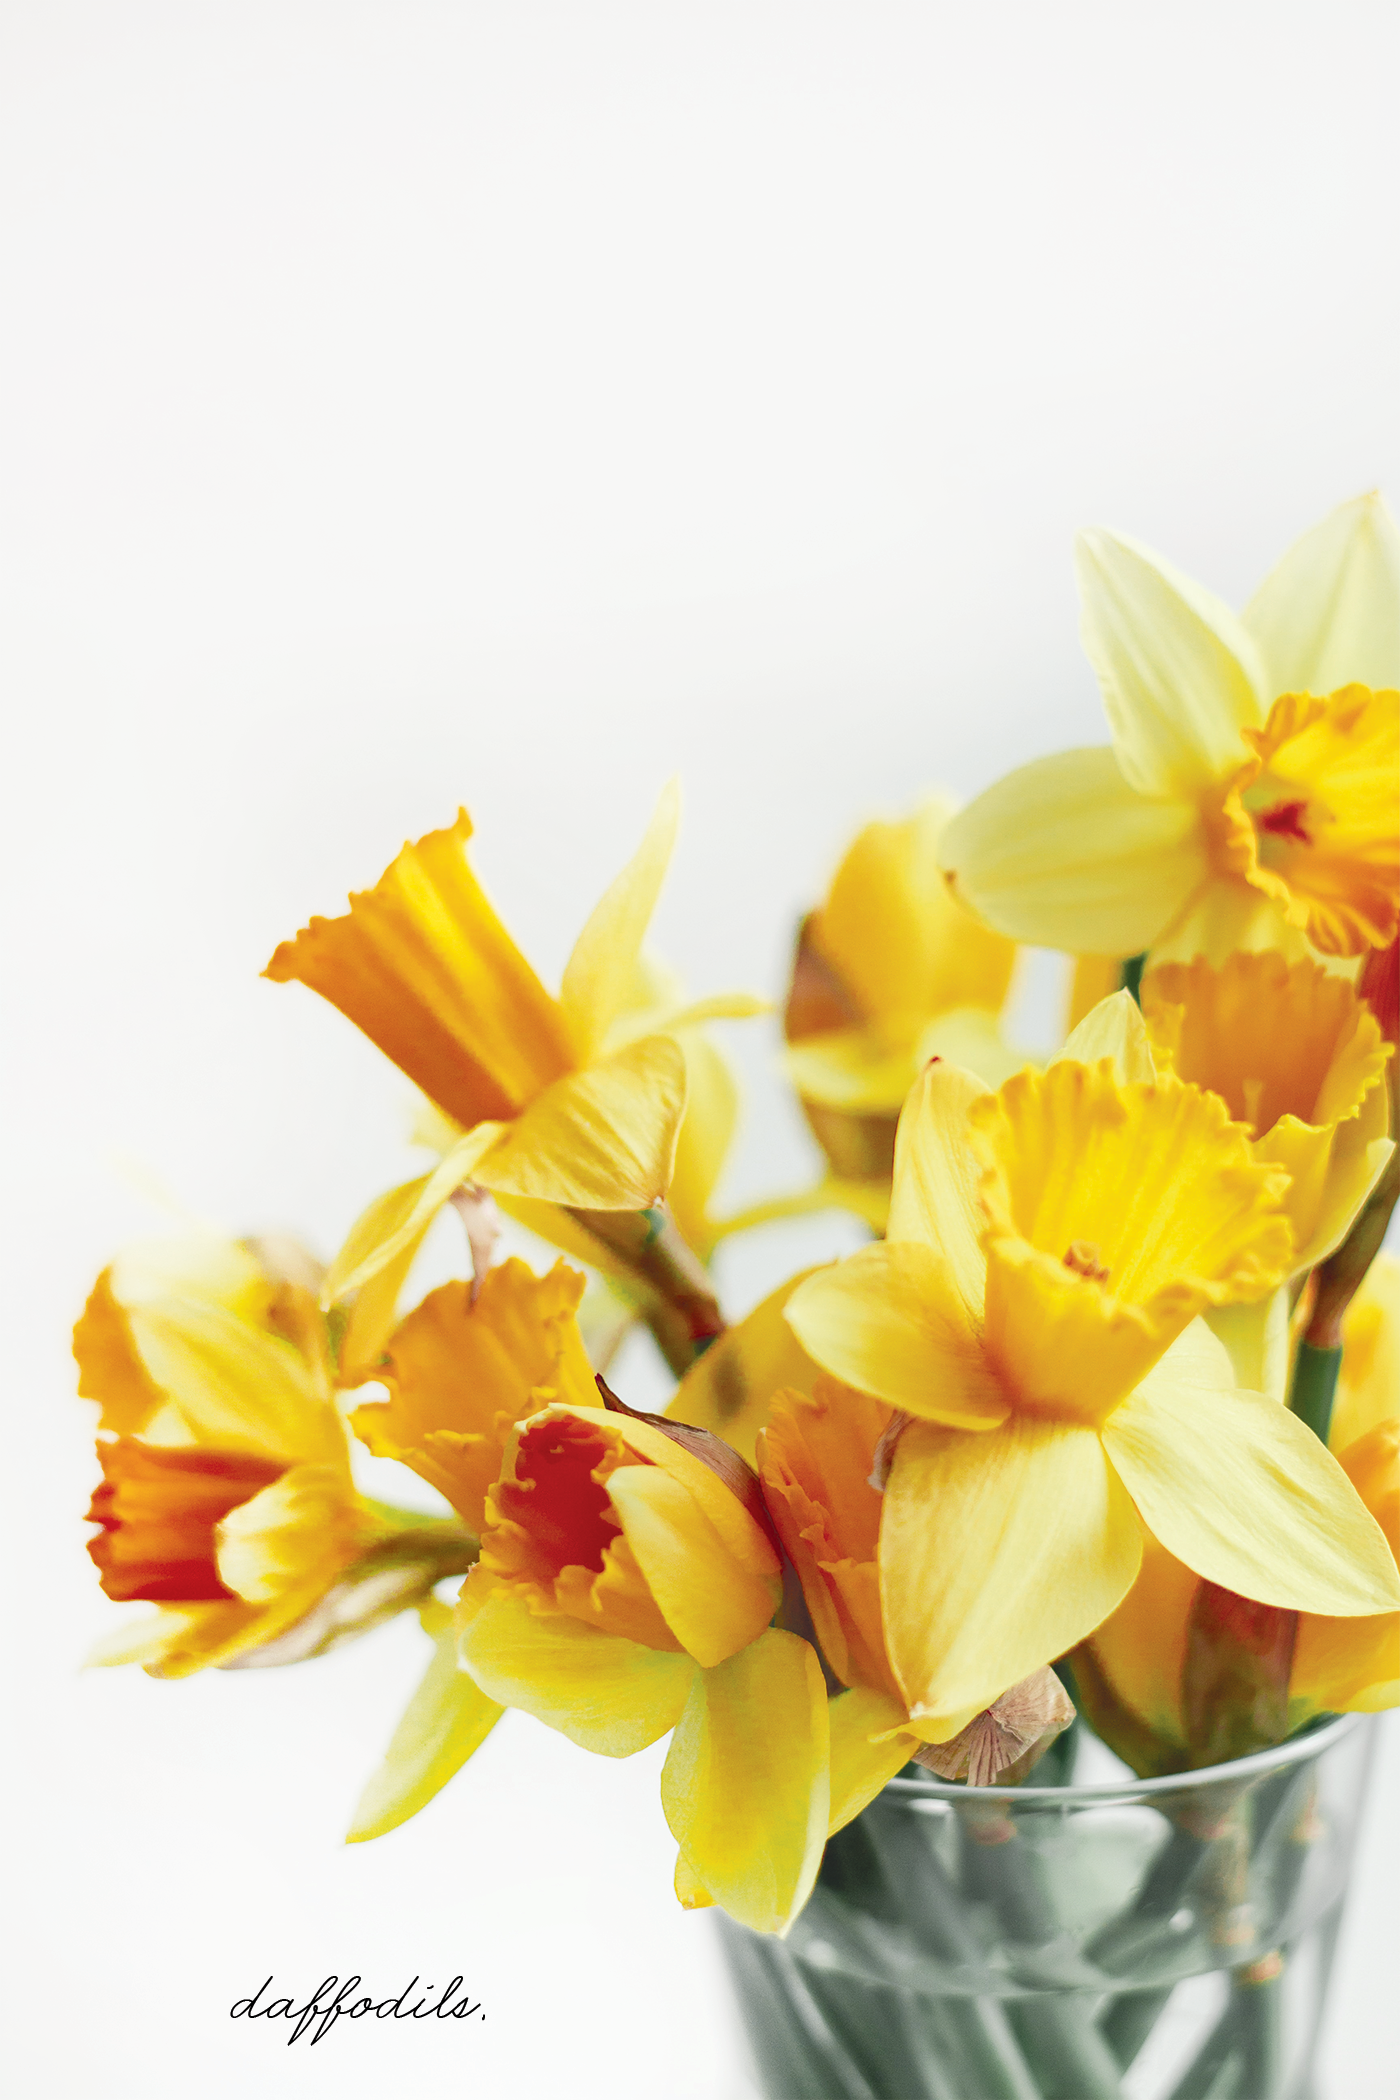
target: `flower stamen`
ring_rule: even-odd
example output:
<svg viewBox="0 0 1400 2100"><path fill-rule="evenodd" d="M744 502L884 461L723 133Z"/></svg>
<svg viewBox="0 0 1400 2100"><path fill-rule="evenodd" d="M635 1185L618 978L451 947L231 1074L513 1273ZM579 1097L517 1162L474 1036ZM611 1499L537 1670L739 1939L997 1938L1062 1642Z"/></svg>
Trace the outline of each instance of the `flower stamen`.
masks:
<svg viewBox="0 0 1400 2100"><path fill-rule="evenodd" d="M1073 1273L1100 1284L1106 1284L1109 1279L1110 1270L1102 1264L1100 1249L1092 1242L1077 1240L1070 1244L1063 1258L1063 1265Z"/></svg>

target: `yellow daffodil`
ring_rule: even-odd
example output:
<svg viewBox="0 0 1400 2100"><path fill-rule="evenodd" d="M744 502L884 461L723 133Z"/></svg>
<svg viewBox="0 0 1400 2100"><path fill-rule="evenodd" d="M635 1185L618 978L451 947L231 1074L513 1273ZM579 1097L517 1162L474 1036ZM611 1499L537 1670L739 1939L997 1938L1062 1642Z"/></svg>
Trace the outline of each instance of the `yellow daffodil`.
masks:
<svg viewBox="0 0 1400 2100"><path fill-rule="evenodd" d="M751 1464L757 1464L757 1438L767 1422L773 1396L786 1386L808 1390L820 1370L800 1345L785 1315L788 1302L808 1271L800 1272L787 1280L715 1342L684 1375L666 1412L676 1420L714 1432Z"/></svg>
<svg viewBox="0 0 1400 2100"><path fill-rule="evenodd" d="M596 1211L643 1210L663 1198L670 1182L686 1092L686 1058L672 1031L714 1014L752 1014L759 1003L742 997L701 1002L659 1029L609 1049L609 1037L625 1007L644 935L672 852L680 806L674 785L664 792L640 849L597 905L566 964L558 1000L547 993L496 916L467 861L468 817L405 847L372 891L352 897L349 914L331 921L316 919L275 953L265 974L278 982L299 978L353 1020L463 1133L433 1175L384 1197L382 1211L334 1264L325 1288L332 1299L350 1291L408 1246L456 1188L469 1181L501 1194Z"/></svg>
<svg viewBox="0 0 1400 2100"><path fill-rule="evenodd" d="M1151 949L1163 960L1267 947L1353 957L1394 939L1400 900L1400 534L1379 496L1344 504L1291 549L1240 616L1136 542L1097 530L1076 545L1085 646L1102 687L1113 745L1043 758L1003 779L951 822L941 860L958 894L985 922L1017 940L1117 956Z"/></svg>
<svg viewBox="0 0 1400 2100"><path fill-rule="evenodd" d="M95 1661L141 1661L153 1674L178 1677L205 1666L289 1661L324 1648L422 1596L447 1568L466 1565L460 1546L443 1561L441 1527L397 1523L356 1494L345 1429L335 1401L328 1335L316 1303L317 1270L301 1250L270 1242L241 1244L210 1237L195 1242L133 1250L100 1278L74 1334L82 1395L101 1403L99 1455L104 1475L88 1514L101 1529L89 1547L110 1598L155 1602L157 1614L100 1645Z"/></svg>
<svg viewBox="0 0 1400 2100"><path fill-rule="evenodd" d="M940 1063L924 1072L900 1117L889 1238L806 1280L792 1296L787 1314L805 1350L835 1377L907 1414L889 1475L878 1551L887 1649L910 1716L932 1740L953 1735L1003 1691L1071 1647L1112 1613L1139 1573L1144 1526L1202 1576L1264 1602L1351 1617L1400 1603L1400 1582L1382 1536L1340 1468L1295 1417L1261 1395L1236 1391L1224 1350L1195 1317L1209 1305L1261 1297L1289 1271L1293 1236L1280 1204L1287 1177L1250 1159L1246 1137L1217 1098L1166 1074L1152 1083L1120 1081L1110 1056L1088 1065L1067 1054L1043 1073L1021 1072L994 1095L974 1076Z"/></svg>
<svg viewBox="0 0 1400 2100"><path fill-rule="evenodd" d="M1123 1740L1139 1740L1154 1769L1181 1769L1187 1758L1181 1693L1188 1627L1198 1586L1197 1574L1149 1536L1139 1576L1125 1601L1088 1642L1089 1660L1113 1702ZM1393 1558L1400 1559L1400 1260L1382 1253L1356 1296L1344 1320L1342 1371L1330 1442L1343 1470L1385 1535ZM1288 1686L1288 1727L1294 1730L1319 1712L1377 1711L1400 1703L1400 1613L1393 1611L1362 1617L1336 1617L1300 1612Z"/></svg>
<svg viewBox="0 0 1400 2100"><path fill-rule="evenodd" d="M881 1189L879 1224L883 1220L898 1112L922 1064L935 1054L952 1058L996 1084L1024 1061L1003 1042L999 1024L1015 964L1015 945L978 925L952 899L938 865L939 842L954 805L932 797L910 819L871 823L858 834L838 867L825 901L802 925L785 1016L786 1066L812 1129L828 1158L835 1186L826 1190L827 1199L872 1183Z"/></svg>
<svg viewBox="0 0 1400 2100"><path fill-rule="evenodd" d="M479 1568L467 1579L458 1610L463 1663L489 1698L524 1709L592 1751L624 1757L674 1730L662 1777L663 1810L680 1847L677 1889L691 1905L713 1900L757 1931L785 1931L813 1885L829 1820L827 1696L818 1660L807 1641L770 1625L781 1594L780 1560L755 1479L724 1446L622 1412L554 1403L514 1430L499 1483L489 1491ZM697 1452L710 1442L722 1457L726 1478Z"/></svg>
<svg viewBox="0 0 1400 2100"><path fill-rule="evenodd" d="M1391 1154L1386 1069L1389 1053L1374 1015L1349 984L1308 961L1289 964L1279 953L1234 954L1220 970L1199 959L1189 966L1173 964L1150 970L1142 983L1142 1011L1157 1066L1222 1097L1235 1121L1250 1130L1253 1158L1285 1167L1291 1179L1282 1199L1295 1236L1294 1270L1309 1269L1339 1245Z"/></svg>

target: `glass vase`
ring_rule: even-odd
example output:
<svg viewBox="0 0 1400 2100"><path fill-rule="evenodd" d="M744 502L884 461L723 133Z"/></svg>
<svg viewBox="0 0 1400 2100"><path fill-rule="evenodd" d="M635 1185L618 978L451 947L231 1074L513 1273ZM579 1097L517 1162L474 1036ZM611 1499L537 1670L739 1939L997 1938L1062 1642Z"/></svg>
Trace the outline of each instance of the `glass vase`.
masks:
<svg viewBox="0 0 1400 2100"><path fill-rule="evenodd" d="M754 1934L722 1917L719 1926L765 2093L773 2100L1314 2100L1312 2066L1374 1736L1368 1718L1330 1720L1282 1747L1208 1770L1160 1779L976 1789L939 1783L912 1766L828 1844L816 1890L785 1941ZM1077 1726L1059 1759L1065 1776L1109 1755Z"/></svg>

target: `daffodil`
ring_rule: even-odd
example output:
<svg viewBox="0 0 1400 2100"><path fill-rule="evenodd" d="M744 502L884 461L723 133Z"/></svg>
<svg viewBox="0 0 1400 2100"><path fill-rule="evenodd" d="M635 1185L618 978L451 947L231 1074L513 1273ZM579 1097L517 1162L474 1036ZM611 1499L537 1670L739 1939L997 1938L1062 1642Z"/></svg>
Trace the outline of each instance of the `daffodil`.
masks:
<svg viewBox="0 0 1400 2100"><path fill-rule="evenodd" d="M643 1211L666 1196L686 1097L686 1059L673 1031L715 1014L752 1014L759 1004L743 996L701 1002L651 1032L610 1049L609 1039L627 1002L642 942L673 848L680 804L674 785L663 793L640 849L595 907L565 967L559 999L548 994L496 916L467 860L468 816L405 847L372 890L352 898L347 916L315 920L275 953L265 973L277 982L297 978L328 999L380 1047L462 1133L434 1174L384 1197L381 1210L334 1263L325 1288L332 1300L351 1291L415 1240L454 1190L468 1181L504 1195L594 1211Z"/></svg>
<svg viewBox="0 0 1400 2100"><path fill-rule="evenodd" d="M637 960L627 1001L609 1032L604 1048L616 1051L660 1030L673 1029L685 1060L686 1096L665 1210L689 1250L705 1265L733 1223L715 1212L715 1192L730 1150L738 1119L738 1088L728 1060L703 1025L685 1019L689 1009L676 975L644 953ZM498 1208L544 1242L585 1263L598 1274L579 1313L596 1369L604 1369L635 1319L650 1319L659 1326L666 1316L652 1286L611 1219L535 1199L501 1195ZM445 1159L461 1136L456 1126L425 1100L414 1123L414 1137ZM656 1239L654 1217L644 1255L651 1255Z"/></svg>
<svg viewBox="0 0 1400 2100"><path fill-rule="evenodd" d="M1293 1234L1282 1209L1285 1174L1251 1160L1246 1136L1219 1099L1172 1076L1124 1084L1108 1055L1091 1064L1065 1054L1044 1073L1020 1072L993 1095L976 1077L941 1063L925 1071L900 1117L889 1238L806 1280L792 1296L787 1314L804 1349L836 1378L908 1415L889 1472L878 1554L887 1650L910 1716L932 1740L952 1736L1002 1692L1077 1643L1120 1604L1140 1570L1144 1527L1200 1575L1259 1601L1353 1617L1400 1603L1396 1569L1380 1532L1340 1468L1296 1418L1260 1394L1236 1391L1225 1351L1196 1317L1208 1306L1261 1297L1290 1270ZM1092 1014L1068 1050L1080 1049L1099 1024Z"/></svg>
<svg viewBox="0 0 1400 2100"><path fill-rule="evenodd" d="M883 1224L898 1112L922 1064L935 1054L952 1058L996 1084L1023 1061L1003 1040L1000 1021L1015 965L1015 945L975 923L952 899L938 865L939 840L955 806L939 796L928 799L908 820L872 822L856 836L837 869L824 903L803 921L785 1014L786 1068L832 1171L826 1201L852 1194L872 1185L879 1189L878 1224Z"/></svg>
<svg viewBox="0 0 1400 2100"><path fill-rule="evenodd" d="M1250 1130L1253 1158L1287 1168L1290 1178L1283 1202L1294 1231L1294 1270L1309 1269L1339 1245L1390 1155L1386 1069L1389 1053L1374 1015L1348 983L1308 961L1289 963L1277 952L1235 954L1218 970L1199 958L1191 965L1170 964L1148 971L1142 983L1142 1010L1156 1064L1222 1097L1235 1121Z"/></svg>
<svg viewBox="0 0 1400 2100"><path fill-rule="evenodd" d="M1182 1694L1188 1627L1199 1583L1195 1572L1149 1536L1139 1576L1124 1602L1087 1642L1087 1662L1111 1708L1099 1717L1143 1770L1180 1770L1188 1762ZM1343 1328L1343 1365L1331 1443L1341 1467L1385 1535L1393 1557L1400 1558L1400 1260L1382 1253L1348 1310ZM1295 1729L1320 1712L1377 1711L1400 1703L1400 1614L1393 1610L1360 1618L1299 1613L1288 1684L1287 1726Z"/></svg>
<svg viewBox="0 0 1400 2100"><path fill-rule="evenodd" d="M94 1661L141 1661L153 1674L178 1677L205 1666L290 1661L325 1648L423 1596L444 1571L467 1565L459 1535L448 1541L441 1527L394 1517L360 1497L353 1484L346 1431L335 1400L329 1337L316 1304L316 1267L300 1250L275 1242L236 1243L208 1237L132 1250L100 1278L74 1334L82 1395L101 1403L99 1454L103 1475L88 1515L100 1527L89 1548L109 1597L157 1604L156 1613L99 1645Z"/></svg>
<svg viewBox="0 0 1400 2100"><path fill-rule="evenodd" d="M1395 938L1400 896L1400 534L1379 496L1344 504L1293 546L1240 616L1137 542L1099 530L1081 535L1076 548L1085 646L1101 684L1113 744L1044 758L1005 777L952 821L942 843L942 863L959 896L986 922L1016 940L1122 957L1149 949L1160 959L1225 958L1233 948L1274 948L1352 958Z"/></svg>
<svg viewBox="0 0 1400 2100"><path fill-rule="evenodd" d="M488 1494L479 1568L467 1579L458 1609L463 1664L489 1698L526 1710L590 1750L623 1757L674 1731L662 1775L662 1805L680 1850L677 1889L691 1905L713 1900L757 1931L784 1931L812 1888L829 1822L828 1730L825 1683L810 1643L770 1624L781 1596L781 1562L756 1479L718 1440L609 1409L553 1403L514 1430L499 1483Z"/></svg>

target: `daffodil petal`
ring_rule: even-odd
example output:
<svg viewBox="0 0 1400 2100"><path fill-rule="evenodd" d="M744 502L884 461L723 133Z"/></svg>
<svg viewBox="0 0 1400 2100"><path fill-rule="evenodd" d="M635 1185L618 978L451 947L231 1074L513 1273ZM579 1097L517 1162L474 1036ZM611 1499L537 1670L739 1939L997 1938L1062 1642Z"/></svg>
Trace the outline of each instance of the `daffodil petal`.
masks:
<svg viewBox="0 0 1400 2100"><path fill-rule="evenodd" d="M1209 871L1195 804L1183 799L1150 799L1128 784L1111 748L1096 747L1060 753L1015 770L983 793L953 820L942 840L943 865L956 892L977 915L1013 939L1032 945L1128 956L1149 948L1184 908Z"/></svg>
<svg viewBox="0 0 1400 2100"><path fill-rule="evenodd" d="M650 1649L620 1636L605 1634L565 1614L536 1615L520 1591L497 1582L484 1569L469 1576L457 1608L461 1661L489 1699L524 1710L588 1750L614 1757L626 1757L652 1743L674 1726L686 1704L697 1667L685 1654Z"/></svg>
<svg viewBox="0 0 1400 2100"><path fill-rule="evenodd" d="M308 1588L307 1606L324 1594L361 1542L365 1530L351 1495L348 1471L344 1466L315 1463L294 1466L225 1516L216 1529L216 1562L221 1582L249 1603L272 1605Z"/></svg>
<svg viewBox="0 0 1400 2100"><path fill-rule="evenodd" d="M1177 1360L1164 1360L1103 1426L1104 1447L1149 1529L1171 1553L1206 1579L1264 1604L1343 1617L1380 1612L1400 1605L1400 1577L1383 1535L1336 1461L1300 1419L1264 1395L1204 1383Z"/></svg>
<svg viewBox="0 0 1400 2100"><path fill-rule="evenodd" d="M363 1213L322 1281L322 1307L330 1308L417 1249L426 1230L451 1195L467 1179L507 1126L484 1121L458 1139L429 1175L390 1191Z"/></svg>
<svg viewBox="0 0 1400 2100"><path fill-rule="evenodd" d="M682 1907L690 1910L714 1907L714 1900L700 1882L683 1851L678 1851L674 1879L674 1886L677 1899Z"/></svg>
<svg viewBox="0 0 1400 2100"><path fill-rule="evenodd" d="M168 1395L197 1443L289 1461L343 1452L343 1433L333 1408L318 1392L309 1371L293 1347L217 1306L172 1298L134 1308L130 1315L131 1331L145 1368Z"/></svg>
<svg viewBox="0 0 1400 2100"><path fill-rule="evenodd" d="M412 1218L416 1228L386 1261L357 1288L351 1305L338 1353L338 1384L350 1388L375 1374L394 1326L399 1295L432 1219L425 1216L419 1225L416 1208L430 1177L421 1176L378 1197L356 1221L338 1259L343 1271L353 1272L365 1254L398 1237L401 1227Z"/></svg>
<svg viewBox="0 0 1400 2100"><path fill-rule="evenodd" d="M686 1063L680 1046L670 1036L652 1035L552 1084L517 1118L476 1166L476 1179L493 1191L585 1209L608 1210L644 1209L664 1198L669 1183L686 1096Z"/></svg>
<svg viewBox="0 0 1400 2100"><path fill-rule="evenodd" d="M674 1734L661 1779L662 1803L670 1827L700 1885L731 1915L757 1932L784 1933L813 1887L826 1838L829 1807L827 1695L819 1664L811 1646L794 1634L772 1629L715 1668L698 1673Z"/></svg>
<svg viewBox="0 0 1400 2100"><path fill-rule="evenodd" d="M1202 1316L1210 1330L1224 1346L1230 1358L1232 1381L1237 1388L1260 1392L1280 1402L1285 1396L1289 1364L1289 1291L1282 1286L1264 1298L1251 1303L1209 1307Z"/></svg>
<svg viewBox="0 0 1400 2100"><path fill-rule="evenodd" d="M666 1412L674 1419L719 1434L751 1464L755 1463L757 1435L766 1423L772 1396L787 1386L809 1391L820 1368L801 1346L785 1316L787 1304L807 1275L819 1273L809 1270L784 1283L708 1349L685 1374Z"/></svg>
<svg viewBox="0 0 1400 2100"><path fill-rule="evenodd" d="M828 1836L852 1822L919 1748L919 1738L908 1731L905 1711L885 1693L859 1686L831 1698L828 1709L830 1736L830 1803Z"/></svg>
<svg viewBox="0 0 1400 2100"><path fill-rule="evenodd" d="M783 1066L792 1086L804 1100L851 1112L898 1114L917 1071L912 1043L892 1048L878 1029L860 1028L815 1035L788 1046L783 1055Z"/></svg>
<svg viewBox="0 0 1400 2100"><path fill-rule="evenodd" d="M1343 1356L1329 1442L1333 1452L1345 1452L1377 1426L1400 1416L1400 1257L1383 1249L1375 1258L1347 1312L1343 1326Z"/></svg>
<svg viewBox="0 0 1400 2100"><path fill-rule="evenodd" d="M1099 678L1116 754L1125 778L1143 795L1188 795L1208 784L1243 758L1240 731L1261 721L1265 676L1258 652L1242 622L1219 600L1136 541L1098 529L1078 535L1075 551L1084 647Z"/></svg>
<svg viewBox="0 0 1400 2100"><path fill-rule="evenodd" d="M112 1270L107 1268L99 1278L73 1331L73 1353L79 1367L78 1396L100 1403L99 1428L128 1436L137 1434L165 1403L165 1394L147 1371L132 1337L126 1309L117 1301L112 1289Z"/></svg>
<svg viewBox="0 0 1400 2100"><path fill-rule="evenodd" d="M971 1072L943 1062L927 1067L920 1075L904 1108L897 1136L888 1230L890 1241L921 1243L938 1254L963 1313L963 1325L970 1332L980 1318L984 1293L984 1265L979 1246L983 1218L979 1196L980 1168L968 1139L968 1114L971 1104L989 1091L987 1085Z"/></svg>
<svg viewBox="0 0 1400 2100"><path fill-rule="evenodd" d="M1242 620L1260 648L1268 672L1271 694L1300 690L1324 695L1352 681L1378 688L1400 686L1400 531L1382 496L1374 492L1342 504L1293 544L1246 607Z"/></svg>
<svg viewBox="0 0 1400 2100"><path fill-rule="evenodd" d="M658 1465L619 1467L608 1476L608 1495L654 1601L681 1645L705 1668L713 1667L755 1639L770 1622L781 1596L781 1584L776 1574L766 1578L743 1567L729 1550L685 1483Z"/></svg>
<svg viewBox="0 0 1400 2100"><path fill-rule="evenodd" d="M381 1835L410 1819L442 1789L486 1738L505 1709L484 1694L458 1662L456 1632L449 1609L434 1600L419 1613L435 1642L435 1652L395 1731L382 1762L363 1789L347 1832L347 1842L361 1842Z"/></svg>
<svg viewBox="0 0 1400 2100"><path fill-rule="evenodd" d="M685 1057L687 1091L685 1112L681 1121L668 1197L669 1207L683 1238L703 1259L708 1257L720 1227L710 1214L710 1203L736 1132L739 1109L738 1087L729 1062L712 1040L699 1028L687 1027L678 1037Z"/></svg>
<svg viewBox="0 0 1400 2100"><path fill-rule="evenodd" d="M902 1241L866 1248L832 1267L817 1271L797 1288L787 1306L787 1318L806 1353L839 1380L919 1417L967 1429L988 1430L1006 1418L1007 1404L986 1366L944 1262L920 1242Z"/></svg>
<svg viewBox="0 0 1400 2100"><path fill-rule="evenodd" d="M465 810L453 825L406 845L372 890L352 897L348 914L332 921L317 918L277 950L263 974L280 983L297 978L335 1005L446 1113L465 1129L487 1118L507 1119L571 1065L565 1020L498 919L468 863L465 848L473 828Z"/></svg>
<svg viewBox="0 0 1400 2100"><path fill-rule="evenodd" d="M1052 1064L1068 1061L1092 1065L1109 1058L1120 1083L1152 1083L1158 1074L1142 1013L1137 1001L1124 988L1103 999L1088 1012L1071 1033Z"/></svg>
<svg viewBox="0 0 1400 2100"><path fill-rule="evenodd" d="M886 1490L879 1551L886 1644L919 1733L934 1741L948 1738L1008 1688L1074 1646L1109 1615L1130 1589L1142 1556L1141 1527L1093 1429L1016 1414L989 1435L974 1437L916 1422L900 1437Z"/></svg>
<svg viewBox="0 0 1400 2100"><path fill-rule="evenodd" d="M560 1003L580 1065L589 1062L600 1049L609 1030L627 1006L640 951L674 848L680 813L679 785L674 779L663 788L645 834L633 858L610 885L585 924L563 973Z"/></svg>
<svg viewBox="0 0 1400 2100"><path fill-rule="evenodd" d="M1005 1039L999 1017L990 1009L964 1006L938 1014L920 1033L915 1050L915 1064L921 1068L935 1058L970 1072L994 1088L1033 1059Z"/></svg>

